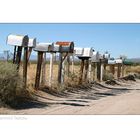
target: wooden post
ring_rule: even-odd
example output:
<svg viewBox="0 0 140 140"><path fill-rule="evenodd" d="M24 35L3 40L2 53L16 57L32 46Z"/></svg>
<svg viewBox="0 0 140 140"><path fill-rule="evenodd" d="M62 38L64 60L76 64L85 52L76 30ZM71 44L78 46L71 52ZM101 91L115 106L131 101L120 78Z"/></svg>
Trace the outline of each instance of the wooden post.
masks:
<svg viewBox="0 0 140 140"><path fill-rule="evenodd" d="M15 62L17 65L17 70L19 70L21 60L22 50L22 46L18 46L18 48L16 58L16 62Z"/></svg>
<svg viewBox="0 0 140 140"><path fill-rule="evenodd" d="M110 70L113 75L115 75L115 65L111 64L113 65L110 65Z"/></svg>
<svg viewBox="0 0 140 140"><path fill-rule="evenodd" d="M72 55L72 74L74 74L74 55Z"/></svg>
<svg viewBox="0 0 140 140"><path fill-rule="evenodd" d="M106 63L104 63L104 73L106 76Z"/></svg>
<svg viewBox="0 0 140 140"><path fill-rule="evenodd" d="M118 78L120 78L121 69L121 65L119 64L118 64L117 77Z"/></svg>
<svg viewBox="0 0 140 140"><path fill-rule="evenodd" d="M101 65L100 69L101 67L100 74L100 83L103 79L103 76L104 72L103 68L103 64L101 64Z"/></svg>
<svg viewBox="0 0 140 140"><path fill-rule="evenodd" d="M32 49L32 47L29 47L28 52L28 62L29 60L31 55Z"/></svg>
<svg viewBox="0 0 140 140"><path fill-rule="evenodd" d="M124 64L122 64L122 77L124 77L124 72L125 68Z"/></svg>
<svg viewBox="0 0 140 140"><path fill-rule="evenodd" d="M93 67L93 81L96 81L97 79L97 66L96 62L94 62L92 63Z"/></svg>
<svg viewBox="0 0 140 140"><path fill-rule="evenodd" d="M84 67L84 59L81 59L80 74L79 79L79 84L82 84L83 75Z"/></svg>
<svg viewBox="0 0 140 140"><path fill-rule="evenodd" d="M15 61L16 57L16 48L18 47L14 46L14 50L13 59L13 64L15 64L15 63L16 59Z"/></svg>
<svg viewBox="0 0 140 140"><path fill-rule="evenodd" d="M50 53L50 71L49 80L49 84L50 88L52 85L53 73L53 63L54 57L54 53Z"/></svg>
<svg viewBox="0 0 140 140"><path fill-rule="evenodd" d="M62 71L62 59L63 61L62 53L60 53L59 56L59 63L58 76L58 83L61 84Z"/></svg>
<svg viewBox="0 0 140 140"><path fill-rule="evenodd" d="M46 52L43 53L42 67L42 72L41 85L44 86L46 82Z"/></svg>
<svg viewBox="0 0 140 140"><path fill-rule="evenodd" d="M70 55L68 55L67 58L67 64L66 69L67 77L69 77L70 71Z"/></svg>
<svg viewBox="0 0 140 140"><path fill-rule="evenodd" d="M85 62L85 70L84 81L87 82L88 80L88 76L89 64L89 59L86 59Z"/></svg>
<svg viewBox="0 0 140 140"><path fill-rule="evenodd" d="M40 83L41 67L43 58L43 52L38 52L38 58L37 67L36 74L35 85L35 89L38 90Z"/></svg>
<svg viewBox="0 0 140 140"><path fill-rule="evenodd" d="M91 68L92 70L91 65L91 60L89 60L89 66L88 77L88 81L91 82L91 70L92 72Z"/></svg>
<svg viewBox="0 0 140 140"><path fill-rule="evenodd" d="M65 71L65 61L64 59L62 63L62 67L61 80L61 84L64 83L64 79Z"/></svg>
<svg viewBox="0 0 140 140"><path fill-rule="evenodd" d="M100 58L100 62L97 63L97 80L100 81L101 79L101 60Z"/></svg>
<svg viewBox="0 0 140 140"><path fill-rule="evenodd" d="M27 71L28 57L28 47L24 47L24 52L23 65L23 78L24 86L26 89L27 83Z"/></svg>

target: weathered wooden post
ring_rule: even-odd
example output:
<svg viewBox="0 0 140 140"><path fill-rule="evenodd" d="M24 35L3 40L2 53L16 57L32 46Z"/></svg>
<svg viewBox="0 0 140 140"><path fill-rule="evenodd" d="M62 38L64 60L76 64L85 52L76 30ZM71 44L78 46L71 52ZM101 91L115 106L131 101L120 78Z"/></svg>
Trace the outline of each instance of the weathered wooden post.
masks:
<svg viewBox="0 0 140 140"><path fill-rule="evenodd" d="M117 78L120 78L121 74L121 71L122 59L116 59L115 61L117 65Z"/></svg>
<svg viewBox="0 0 140 140"><path fill-rule="evenodd" d="M99 54L99 63L97 63L97 80L101 82L102 81L103 73L103 55L101 54Z"/></svg>
<svg viewBox="0 0 140 140"><path fill-rule="evenodd" d="M42 67L42 72L41 85L44 86L46 82L46 52L43 53Z"/></svg>
<svg viewBox="0 0 140 140"><path fill-rule="evenodd" d="M36 47L36 38L29 38L28 47L28 63L30 58L32 51L32 49Z"/></svg>
<svg viewBox="0 0 140 140"><path fill-rule="evenodd" d="M74 53L72 56L72 74L74 74Z"/></svg>
<svg viewBox="0 0 140 140"><path fill-rule="evenodd" d="M64 82L64 61L67 56L72 53L73 53L74 49L74 42L62 42L59 41L55 43L60 46L59 62L58 79L58 83L61 84Z"/></svg>
<svg viewBox="0 0 140 140"><path fill-rule="evenodd" d="M89 61L89 67L88 78L90 83L92 78L91 75L92 68L91 64L92 66L91 62L91 58Z"/></svg>
<svg viewBox="0 0 140 140"><path fill-rule="evenodd" d="M110 65L110 70L114 77L115 71L115 67L116 61L113 59L109 59L108 61L108 65Z"/></svg>
<svg viewBox="0 0 140 140"><path fill-rule="evenodd" d="M84 67L85 63L84 65L84 59L80 58L78 59L81 59L80 71L79 80L79 84L82 84L83 77Z"/></svg>
<svg viewBox="0 0 140 140"><path fill-rule="evenodd" d="M37 67L36 74L35 85L35 89L38 90L40 85L40 79L42 66L43 60L43 54L47 52L50 52L50 50L52 47L52 45L49 45L52 43L38 43L34 49L34 51L37 51L38 53ZM46 79L46 76L42 75L44 76L43 79L45 77ZM45 78L45 80L44 83L46 80ZM42 74L44 74L43 72Z"/></svg>
<svg viewBox="0 0 140 140"><path fill-rule="evenodd" d="M24 48L24 52L23 67L23 80L25 88L26 88L27 80L27 71L28 55L28 43L29 39L27 35L24 36L20 35L12 35L12 34L8 36L7 40L7 44L10 45L14 46L15 48L14 47L14 52L13 63L17 64L17 69L19 72L20 62L21 62L22 48ZM18 47L16 52L16 46Z"/></svg>
<svg viewBox="0 0 140 140"><path fill-rule="evenodd" d="M108 63L108 61L110 58L110 54L106 51L104 55L103 54L104 64L104 71L103 75L106 75L106 67Z"/></svg>
<svg viewBox="0 0 140 140"><path fill-rule="evenodd" d="M91 60L93 67L93 80L95 80L96 82L97 78L97 65L99 62L99 52L93 51L93 54Z"/></svg>
<svg viewBox="0 0 140 140"><path fill-rule="evenodd" d="M53 65L54 57L54 53L50 53L50 69L49 73L50 71L49 81L49 85L51 88L52 84L53 74Z"/></svg>
<svg viewBox="0 0 140 140"><path fill-rule="evenodd" d="M93 54L93 49L91 48L75 48L75 54L81 61L80 73L79 78L79 84L82 84L83 80L83 72L84 74L84 81L87 82L88 82L88 77L89 79L88 75L89 69L89 60L92 56ZM85 68L85 73L84 70L84 66Z"/></svg>

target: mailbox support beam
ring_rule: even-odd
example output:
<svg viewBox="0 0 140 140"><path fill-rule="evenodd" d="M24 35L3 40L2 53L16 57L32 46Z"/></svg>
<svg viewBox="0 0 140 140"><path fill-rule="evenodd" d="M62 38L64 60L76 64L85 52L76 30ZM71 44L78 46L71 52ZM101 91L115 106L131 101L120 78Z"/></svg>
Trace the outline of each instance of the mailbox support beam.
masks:
<svg viewBox="0 0 140 140"><path fill-rule="evenodd" d="M64 77L62 77L64 72L64 71L61 70L64 69L64 64L63 64L66 57L67 57L68 53L65 54L63 58L63 54L61 52L59 55L59 63L58 76L58 83L61 84L63 83Z"/></svg>
<svg viewBox="0 0 140 140"><path fill-rule="evenodd" d="M43 53L42 67L42 72L41 85L44 86L46 82L46 53Z"/></svg>
<svg viewBox="0 0 140 140"><path fill-rule="evenodd" d="M82 84L83 76L84 67L85 63L84 64L84 59L81 59L80 74L79 79L79 85Z"/></svg>
<svg viewBox="0 0 140 140"><path fill-rule="evenodd" d="M88 76L89 64L89 59L86 59L85 62L85 72L84 79L86 83L88 80Z"/></svg>
<svg viewBox="0 0 140 140"><path fill-rule="evenodd" d="M97 80L100 81L101 79L101 59L99 63L97 63Z"/></svg>
<svg viewBox="0 0 140 140"><path fill-rule="evenodd" d="M24 47L24 54L23 67L23 78L24 86L26 89L27 83L27 71L28 57L28 48L26 47Z"/></svg>
<svg viewBox="0 0 140 140"><path fill-rule="evenodd" d="M15 64L15 63L16 59L15 61L16 57L16 52L17 46L14 46L14 50L13 59L13 64Z"/></svg>
<svg viewBox="0 0 140 140"><path fill-rule="evenodd" d="M122 64L122 77L124 77L124 74L125 66L126 65Z"/></svg>
<svg viewBox="0 0 140 140"><path fill-rule="evenodd" d="M38 56L37 69L36 74L35 85L35 89L38 90L40 83L41 67L43 59L43 52L38 52Z"/></svg>
<svg viewBox="0 0 140 140"><path fill-rule="evenodd" d="M72 55L72 74L74 74L74 55Z"/></svg>
<svg viewBox="0 0 140 140"><path fill-rule="evenodd" d="M91 70L92 72L91 60L89 60L89 66L88 77L88 81L91 82Z"/></svg>
<svg viewBox="0 0 140 140"><path fill-rule="evenodd" d="M110 65L110 70L113 75L115 75L115 65Z"/></svg>
<svg viewBox="0 0 140 140"><path fill-rule="evenodd" d="M49 81L49 85L51 88L52 84L53 74L53 63L54 57L54 53L51 53L50 56L50 70Z"/></svg>
<svg viewBox="0 0 140 140"><path fill-rule="evenodd" d="M18 46L16 58L16 62L15 62L17 65L17 70L19 70L21 60L22 50L22 46Z"/></svg>
<svg viewBox="0 0 140 140"><path fill-rule="evenodd" d="M121 64L116 65L118 66L117 73L117 78L120 78L121 70Z"/></svg>

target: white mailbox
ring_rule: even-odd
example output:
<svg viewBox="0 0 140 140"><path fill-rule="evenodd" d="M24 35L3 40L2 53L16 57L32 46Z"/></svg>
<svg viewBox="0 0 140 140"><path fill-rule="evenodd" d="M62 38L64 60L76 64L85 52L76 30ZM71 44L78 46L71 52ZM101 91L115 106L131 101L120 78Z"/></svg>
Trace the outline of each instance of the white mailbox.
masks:
<svg viewBox="0 0 140 140"><path fill-rule="evenodd" d="M106 53L103 55L104 59L109 59L110 58L110 54Z"/></svg>
<svg viewBox="0 0 140 140"><path fill-rule="evenodd" d="M78 48L74 48L74 54L77 56L82 56L83 54L84 48L80 48L76 47Z"/></svg>
<svg viewBox="0 0 140 140"><path fill-rule="evenodd" d="M108 64L112 65L116 64L116 61L114 60L108 60Z"/></svg>
<svg viewBox="0 0 140 140"><path fill-rule="evenodd" d="M63 52L61 53L66 52L73 53L74 49L74 42L59 42L59 41L55 43L58 45L60 45L60 52Z"/></svg>
<svg viewBox="0 0 140 140"><path fill-rule="evenodd" d="M36 46L36 38L30 39L32 38L29 38L28 47L33 48L37 47Z"/></svg>
<svg viewBox="0 0 140 140"><path fill-rule="evenodd" d="M52 45L53 47L52 43L38 43L34 49L34 51L47 52L51 52L52 50Z"/></svg>
<svg viewBox="0 0 140 140"><path fill-rule="evenodd" d="M115 59L116 64L122 64L123 63L122 59Z"/></svg>
<svg viewBox="0 0 140 140"><path fill-rule="evenodd" d="M52 48L52 52L56 53L54 52L60 52L60 45L53 43Z"/></svg>
<svg viewBox="0 0 140 140"><path fill-rule="evenodd" d="M92 57L93 53L93 49L91 48L84 48L83 54L82 57Z"/></svg>
<svg viewBox="0 0 140 140"><path fill-rule="evenodd" d="M28 43L29 39L27 35L23 36L25 35L16 35L10 34L9 36L8 34L7 41L8 46L9 45L16 46L20 46L27 47L28 45Z"/></svg>
<svg viewBox="0 0 140 140"><path fill-rule="evenodd" d="M103 55L101 54L99 54L99 58L100 60L104 59Z"/></svg>
<svg viewBox="0 0 140 140"><path fill-rule="evenodd" d="M99 52L94 51L91 59L92 62L99 62Z"/></svg>

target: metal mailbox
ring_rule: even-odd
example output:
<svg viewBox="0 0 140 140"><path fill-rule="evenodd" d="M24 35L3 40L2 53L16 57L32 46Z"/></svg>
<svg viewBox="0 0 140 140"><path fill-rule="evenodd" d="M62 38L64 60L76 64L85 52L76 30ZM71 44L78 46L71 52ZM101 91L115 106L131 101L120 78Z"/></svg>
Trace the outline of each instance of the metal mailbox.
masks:
<svg viewBox="0 0 140 140"><path fill-rule="evenodd" d="M38 43L34 49L34 51L45 52L49 52L53 51L53 44L51 43Z"/></svg>
<svg viewBox="0 0 140 140"><path fill-rule="evenodd" d="M116 64L122 64L123 63L122 59L117 59L115 60Z"/></svg>
<svg viewBox="0 0 140 140"><path fill-rule="evenodd" d="M84 48L74 48L74 54L77 56L82 56L83 54Z"/></svg>
<svg viewBox="0 0 140 140"><path fill-rule="evenodd" d="M27 47L28 45L28 43L29 39L27 35L23 36L25 35L15 35L12 34L8 35L7 39L7 43L8 45L17 46Z"/></svg>
<svg viewBox="0 0 140 140"><path fill-rule="evenodd" d="M84 48L83 54L82 57L92 57L93 53L93 49L91 48Z"/></svg>
<svg viewBox="0 0 140 140"><path fill-rule="evenodd" d="M60 45L53 43L52 48L52 52L56 53L54 52L60 52Z"/></svg>
<svg viewBox="0 0 140 140"><path fill-rule="evenodd" d="M110 58L110 54L106 53L103 55L104 59L109 59Z"/></svg>
<svg viewBox="0 0 140 140"><path fill-rule="evenodd" d="M114 60L108 60L108 64L112 65L116 64L116 61Z"/></svg>
<svg viewBox="0 0 140 140"><path fill-rule="evenodd" d="M101 54L99 54L99 58L100 60L104 59L103 55Z"/></svg>
<svg viewBox="0 0 140 140"><path fill-rule="evenodd" d="M73 53L74 49L74 42L58 42L60 41L56 42L56 44L60 46L60 52L63 52L61 53L66 52Z"/></svg>
<svg viewBox="0 0 140 140"><path fill-rule="evenodd" d="M32 38L29 38L28 47L33 48L37 47L36 46L36 38L30 39Z"/></svg>
<svg viewBox="0 0 140 140"><path fill-rule="evenodd" d="M99 52L94 51L91 59L92 62L99 62Z"/></svg>

